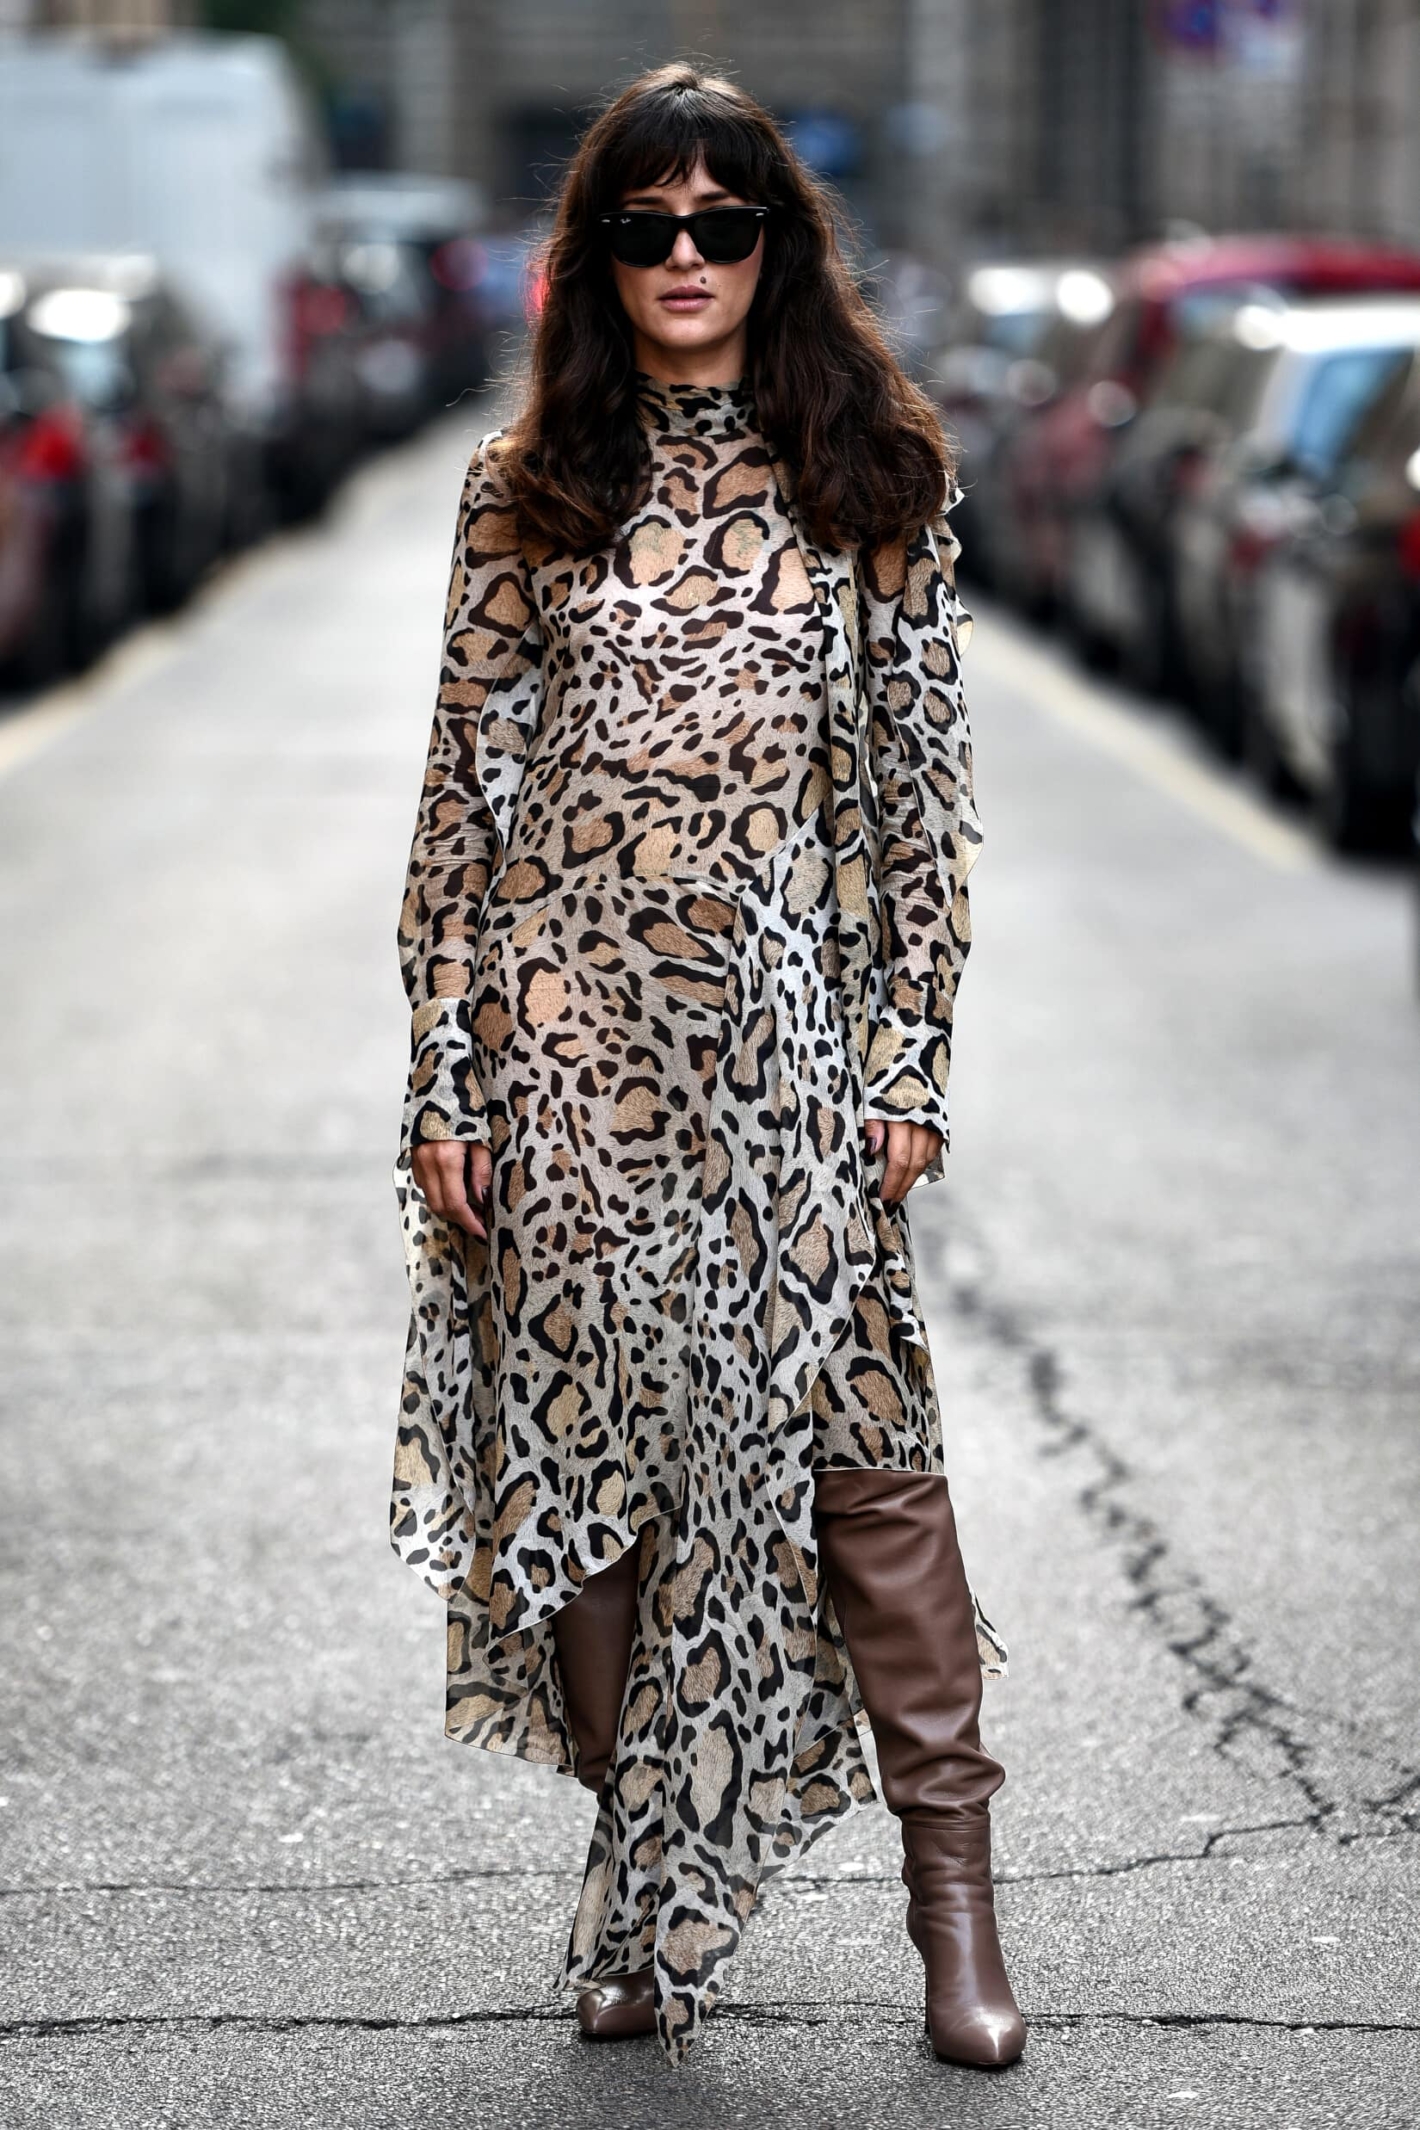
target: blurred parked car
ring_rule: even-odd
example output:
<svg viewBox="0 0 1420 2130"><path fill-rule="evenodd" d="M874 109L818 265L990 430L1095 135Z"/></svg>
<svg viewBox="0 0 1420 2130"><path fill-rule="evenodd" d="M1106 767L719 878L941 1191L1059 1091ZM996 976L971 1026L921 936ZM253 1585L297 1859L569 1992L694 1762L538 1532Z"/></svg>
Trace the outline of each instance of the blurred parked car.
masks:
<svg viewBox="0 0 1420 2130"><path fill-rule="evenodd" d="M1058 388L1058 380L1040 361L1041 347L1059 318L1084 311L1085 323L1102 321L1114 303L1106 277L1089 262L1055 261L986 261L969 270L948 319L945 341L924 379L956 444L963 496L952 521L962 545L962 570L990 582L993 555L1001 540L992 506L1000 489L995 454L1018 415Z"/></svg>
<svg viewBox="0 0 1420 2130"><path fill-rule="evenodd" d="M1273 546L1310 513L1311 498L1331 480L1365 410L1420 346L1420 300L1393 296L1292 305L1249 303L1209 338L1227 357L1223 405L1214 408L1215 430L1186 460L1171 529L1176 640L1183 681L1205 727L1226 754L1241 750L1258 644L1257 583L1260 568Z"/></svg>
<svg viewBox="0 0 1420 2130"><path fill-rule="evenodd" d="M377 429L399 433L417 418L482 387L487 378L489 321L482 293L488 262L476 230L484 215L482 194L470 183L401 172L355 172L334 181L317 208L322 235L342 259L343 276L361 300L373 339L365 360L372 418Z"/></svg>
<svg viewBox="0 0 1420 2130"><path fill-rule="evenodd" d="M127 480L136 544L137 592L145 609L168 611L189 594L225 548L232 514L231 488L236 469L223 386L224 349L212 330L147 257L79 258L25 269L28 291L23 320L41 361L62 378L66 393L83 408L93 431L101 427L112 437Z"/></svg>
<svg viewBox="0 0 1420 2130"><path fill-rule="evenodd" d="M53 337L36 333L31 319L36 290L24 271L0 264L0 661L25 685L41 685L103 646L129 617L135 599L136 563L131 476L118 423L83 399L57 356ZM91 329L106 324L101 305L87 320ZM83 324L82 306L70 325ZM40 288L39 296L64 290Z"/></svg>
<svg viewBox="0 0 1420 2130"><path fill-rule="evenodd" d="M1258 643L1250 740L1255 757L1311 794L1330 837L1340 848L1403 848L1412 822L1420 760L1420 357L1413 342L1395 355L1331 463L1293 487L1285 528L1270 544L1257 587Z"/></svg>
<svg viewBox="0 0 1420 2130"><path fill-rule="evenodd" d="M1258 355L1232 327L1243 306L1245 291L1230 287L1193 300L1172 353L1164 360L1147 404L1125 422L1089 502L1075 518L1065 564L1062 617L1088 663L1119 663L1137 685L1150 690L1180 693L1183 650L1175 607L1173 550L1175 518L1188 483L1210 450L1226 445L1249 420L1261 384ZM1280 301L1261 289L1254 293L1257 303Z"/></svg>
<svg viewBox="0 0 1420 2130"><path fill-rule="evenodd" d="M1107 636L1112 618L1111 570L1127 570L1141 559L1121 552L1124 537L1110 507L1107 479L1126 430L1150 399L1173 351L1226 294L1260 286L1294 296L1420 288L1420 255L1370 245L1279 236L1226 238L1168 245L1133 255L1117 272L1115 307L1087 344L1084 359L1005 440L1002 474L1002 549L1010 553L1019 595L1041 608L1069 602L1072 617L1086 637Z"/></svg>
<svg viewBox="0 0 1420 2130"><path fill-rule="evenodd" d="M1029 613L1045 616L1054 611L1067 564L1067 515L1057 507L1055 483L1073 484L1079 444L1092 451L1097 425L1092 414L1072 438L1069 426L1045 429L1055 407L1078 407L1080 381L1090 375L1096 347L1108 328L1117 301L1109 277L1089 266L1076 266L1058 282L1052 315L1032 354L1011 368L1008 381L1011 407L992 460L992 472L981 493L981 518L991 581ZM1051 444L1045 453L1038 446L1043 434Z"/></svg>
<svg viewBox="0 0 1420 2130"><path fill-rule="evenodd" d="M320 510L359 452L366 430L364 395L357 367L366 332L358 299L345 282L332 247L317 242L300 269L289 277L284 293L287 324L287 367L294 404L300 408L300 422L274 471L273 487L279 509L286 518L302 519Z"/></svg>

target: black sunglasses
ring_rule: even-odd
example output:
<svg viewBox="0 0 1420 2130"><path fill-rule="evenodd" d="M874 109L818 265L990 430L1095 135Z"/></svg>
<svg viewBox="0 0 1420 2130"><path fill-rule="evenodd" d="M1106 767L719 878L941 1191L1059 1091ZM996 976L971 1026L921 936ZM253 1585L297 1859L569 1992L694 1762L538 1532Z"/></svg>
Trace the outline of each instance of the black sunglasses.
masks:
<svg viewBox="0 0 1420 2130"><path fill-rule="evenodd" d="M770 210L759 206L726 206L680 216L654 211L630 211L600 215L597 221L606 232L611 253L621 263L642 268L661 265L670 257L681 229L688 229L698 254L708 263L738 263L749 257L758 241L760 230Z"/></svg>

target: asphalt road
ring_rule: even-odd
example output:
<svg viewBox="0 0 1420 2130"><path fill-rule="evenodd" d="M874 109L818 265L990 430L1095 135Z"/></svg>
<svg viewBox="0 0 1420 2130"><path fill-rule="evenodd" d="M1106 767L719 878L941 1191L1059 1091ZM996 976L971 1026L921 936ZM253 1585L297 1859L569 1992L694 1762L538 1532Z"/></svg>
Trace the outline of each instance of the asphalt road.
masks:
<svg viewBox="0 0 1420 2130"><path fill-rule="evenodd" d="M985 605L968 657L987 851L972 881L977 941L961 996L951 1179L912 1200L970 1572L1012 1647L1011 1678L988 1689L988 1736L1010 1769L996 1819L1004 1937L1033 2033L1025 2062L997 2079L937 2066L922 2040L918 1965L903 1936L893 1823L865 1814L765 1901L704 2043L678 2074L647 2044L587 2047L553 1989L591 1812L575 1785L444 1743L439 1607L387 1551L383 1522L406 1302L390 1175L406 1051L393 933L427 732L456 491L477 421L462 420L370 468L321 529L276 543L77 689L0 723L0 1220L4 1227L3 1781L0 1785L0 2122L5 2130L297 2125L356 2130L950 2126L1398 2126L1420 2122L1420 1602L1416 1431L1420 1346L1420 1019L1405 880L1332 861L1202 761L1176 726L1092 681Z"/></svg>

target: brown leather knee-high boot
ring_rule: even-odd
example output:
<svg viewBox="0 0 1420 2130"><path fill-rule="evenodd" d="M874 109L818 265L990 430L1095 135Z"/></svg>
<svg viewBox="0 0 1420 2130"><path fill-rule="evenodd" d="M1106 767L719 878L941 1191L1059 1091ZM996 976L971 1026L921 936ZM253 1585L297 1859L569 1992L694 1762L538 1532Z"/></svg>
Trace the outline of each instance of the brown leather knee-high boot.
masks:
<svg viewBox="0 0 1420 2130"><path fill-rule="evenodd" d="M569 1728L575 1745L577 1780L598 1795L615 1751L636 1622L639 1547L634 1541L616 1563L589 1576L575 1599L552 1619L552 1629ZM653 1979L649 1970L637 1974L609 1977L581 1992L577 2005L578 2022L589 2039L617 2039L654 2031Z"/></svg>
<svg viewBox="0 0 1420 2130"><path fill-rule="evenodd" d="M884 1800L902 1826L908 1931L926 1967L928 2026L936 2055L948 2061L995 2068L1015 2061L1025 2046L1025 2027L1008 1981L997 1934L991 1881L989 1801L1005 1774L980 1743L981 1676L972 1602L960 1554L947 1482L939 1475L856 1468L820 1470L816 1475L815 1514L823 1571L876 1739Z"/></svg>

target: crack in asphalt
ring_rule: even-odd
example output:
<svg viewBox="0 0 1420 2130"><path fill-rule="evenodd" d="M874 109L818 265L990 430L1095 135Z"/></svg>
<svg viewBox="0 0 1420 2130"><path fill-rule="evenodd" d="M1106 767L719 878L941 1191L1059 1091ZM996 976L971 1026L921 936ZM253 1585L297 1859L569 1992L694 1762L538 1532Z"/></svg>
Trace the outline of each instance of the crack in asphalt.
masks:
<svg viewBox="0 0 1420 2130"><path fill-rule="evenodd" d="M569 1866L564 1869L512 1866L476 1868L465 1868L411 1877L302 1882L298 1881L255 1882L237 1881L198 1882L184 1881L80 1881L27 1885L18 1883L0 1886L0 1900L53 1896L126 1895L169 1895L202 1897L214 1895L304 1896L410 1890L422 1886L460 1885L488 1880L564 1880L580 1883L583 1868Z"/></svg>
<svg viewBox="0 0 1420 2130"><path fill-rule="evenodd" d="M232 2031L267 2036L318 2031L421 2033L505 2025L566 2023L570 2015L566 2004L408 2016L391 2015L194 2013L89 2015L0 2022L0 2042L66 2037L150 2032L204 2034ZM1118 2025L1183 2029L1240 2028L1296 2033L1420 2034L1420 2022L1272 2017L1235 2012L1065 2011L1030 2015L1032 2030ZM897 2001L843 2000L820 2012L783 2006L720 2004L714 2019L745 2027L790 2028L892 2021L916 2026L921 2009L907 2010Z"/></svg>
<svg viewBox="0 0 1420 2130"><path fill-rule="evenodd" d="M234 1895L304 1897L408 1891L420 1887L458 1886L505 1880L580 1881L578 1868L488 1866L394 1878L299 1881L79 1881L0 1885L0 1900L106 1896L169 1895L187 1897ZM1315 1821L1310 1816L1220 1827L1210 1831L1197 1849L1161 1852L1091 1864L1015 1872L993 1871L994 1884L1021 1885L1068 1879L1104 1879L1171 1864L1215 1862L1214 1849L1222 1841L1282 1830L1312 1830ZM777 1899L803 1889L834 1890L865 1885L901 1885L899 1870L879 1872L796 1873L771 1889ZM1357 1835L1354 1840L1386 1838Z"/></svg>
<svg viewBox="0 0 1420 2130"><path fill-rule="evenodd" d="M1420 1833L1420 1770L1365 1742L1356 1724L1322 1711L1304 1708L1253 1675L1254 1657L1232 1615L1179 1556L1157 1521L1130 1498L1138 1477L1095 1422L1069 1407L1064 1365L1056 1349L1033 1333L1018 1310L998 1300L991 1250L979 1230L952 1206L952 1237L924 1237L955 1312L993 1347L1020 1362L1035 1418L1047 1434L1040 1455L1083 1467L1075 1500L1133 1589L1133 1606L1190 1674L1181 1708L1210 1726L1212 1751L1257 1776L1282 1780L1299 1792L1307 1811L1296 1824L1343 1844L1376 1832ZM964 1233L969 1265L951 1262Z"/></svg>

